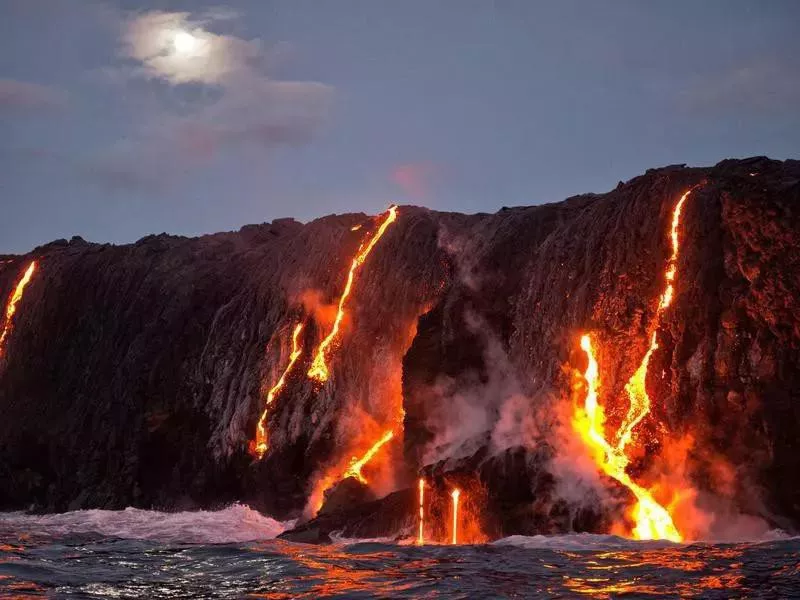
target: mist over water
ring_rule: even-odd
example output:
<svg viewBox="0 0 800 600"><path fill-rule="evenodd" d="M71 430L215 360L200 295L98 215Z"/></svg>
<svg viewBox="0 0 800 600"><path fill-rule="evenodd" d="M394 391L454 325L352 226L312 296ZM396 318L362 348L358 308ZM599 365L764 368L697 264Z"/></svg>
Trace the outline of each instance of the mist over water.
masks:
<svg viewBox="0 0 800 600"><path fill-rule="evenodd" d="M670 598L789 597L800 585L800 540L774 531L762 539L729 543L672 544L667 542L637 542L610 535L572 534L549 536L512 536L487 545L469 546L430 545L423 547L386 540L359 541L335 537L335 544L324 546L293 544L274 538L293 523L279 523L240 504L217 511L166 513L129 508L122 511L89 510L42 516L19 513L0 513L0 596L75 598L144 598L169 597L238 598L459 598L552 597L645 597Z"/></svg>

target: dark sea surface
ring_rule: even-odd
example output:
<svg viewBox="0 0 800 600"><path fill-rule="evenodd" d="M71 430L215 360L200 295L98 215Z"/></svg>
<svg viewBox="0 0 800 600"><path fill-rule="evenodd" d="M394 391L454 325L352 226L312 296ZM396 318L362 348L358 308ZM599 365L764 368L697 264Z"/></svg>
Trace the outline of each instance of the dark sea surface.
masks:
<svg viewBox="0 0 800 600"><path fill-rule="evenodd" d="M142 510L108 511L93 510L43 516L0 512L0 598L534 598L800 598L800 539L774 534L758 542L678 544L635 542L611 536L580 534L508 538L485 546L414 546L381 541L340 541L328 547L294 544L272 539L286 526L239 505L215 512L162 513Z"/></svg>

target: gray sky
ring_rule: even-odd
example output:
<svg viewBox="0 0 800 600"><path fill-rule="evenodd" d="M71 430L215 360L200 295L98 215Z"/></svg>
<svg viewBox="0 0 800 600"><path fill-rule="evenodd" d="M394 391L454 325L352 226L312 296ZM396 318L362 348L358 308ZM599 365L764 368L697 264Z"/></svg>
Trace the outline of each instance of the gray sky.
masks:
<svg viewBox="0 0 800 600"><path fill-rule="evenodd" d="M300 0L233 2L106 2L82 0L0 0L0 252L23 252L52 239L80 235L92 241L129 242L149 233L203 234L286 216L306 220L334 212L381 212L392 201L466 212L555 201L576 193L605 191L650 167L679 162L706 166L724 158L764 154L777 158L800 158L800 1L774 1L504 0Z"/></svg>

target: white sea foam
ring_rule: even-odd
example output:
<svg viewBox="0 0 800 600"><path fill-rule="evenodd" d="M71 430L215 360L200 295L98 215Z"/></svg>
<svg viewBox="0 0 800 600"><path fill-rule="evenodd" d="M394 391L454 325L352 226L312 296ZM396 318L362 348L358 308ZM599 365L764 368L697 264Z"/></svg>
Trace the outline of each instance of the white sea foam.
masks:
<svg viewBox="0 0 800 600"><path fill-rule="evenodd" d="M391 544L396 543L396 539L392 537L360 538L349 538L344 536L341 531L335 531L330 533L330 539L333 544L346 546L367 543Z"/></svg>
<svg viewBox="0 0 800 600"><path fill-rule="evenodd" d="M282 523L261 514L244 505L235 504L219 511L191 511L170 513L132 508L117 511L93 509L46 515L33 515L22 513L0 513L0 528L45 535L92 534L127 539L141 539L175 543L202 543L209 544L243 542L272 539L294 523L288 522Z"/></svg>
<svg viewBox="0 0 800 600"><path fill-rule="evenodd" d="M509 545L529 549L543 549L577 551L584 550L622 550L629 549L634 550L664 548L678 545L671 542L662 540L654 541L642 541L632 540L609 534L572 533L560 535L538 535L532 536L514 535L494 541L493 545L505 546Z"/></svg>
<svg viewBox="0 0 800 600"><path fill-rule="evenodd" d="M581 551L624 550L648 550L684 546L695 543L702 544L736 543L757 544L795 539L779 529L775 529L758 536L738 539L703 540L681 543L675 543L664 540L645 541L628 539L608 534L574 533L558 535L540 535L532 536L514 535L494 541L492 545L513 546L529 549L547 549L563 551Z"/></svg>

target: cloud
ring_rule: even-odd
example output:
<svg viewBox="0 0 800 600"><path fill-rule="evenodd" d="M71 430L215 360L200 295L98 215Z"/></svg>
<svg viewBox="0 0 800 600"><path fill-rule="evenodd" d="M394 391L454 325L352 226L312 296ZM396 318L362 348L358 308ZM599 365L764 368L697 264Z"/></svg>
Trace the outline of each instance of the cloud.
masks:
<svg viewBox="0 0 800 600"><path fill-rule="evenodd" d="M190 20L190 13L169 13L153 11L135 17L126 23L123 35L123 51L130 58L142 64L140 74L147 77L160 78L172 84L193 83L221 85L240 75L250 76L254 65L261 58L262 50L258 40L247 41L233 36L220 35L207 31L203 26L209 23L209 19L220 19L218 14L198 20Z"/></svg>
<svg viewBox="0 0 800 600"><path fill-rule="evenodd" d="M192 18L188 12L168 13L156 11L136 15L124 21L121 42L126 65L117 71L121 78L142 78L171 86L192 86L209 89L212 93L189 94L179 113L164 111L150 117L147 123L91 161L84 171L98 183L116 189L150 188L161 187L214 160L221 152L234 148L263 152L277 146L303 144L311 140L326 120L333 93L331 86L311 81L277 81L266 74L267 57L260 41L213 33L207 29L218 22L237 18L234 12L217 10Z"/></svg>
<svg viewBox="0 0 800 600"><path fill-rule="evenodd" d="M53 87L27 82L9 79L0 79L0 111L23 112L30 112L53 109L63 107L67 101L67 96L64 91Z"/></svg>
<svg viewBox="0 0 800 600"><path fill-rule="evenodd" d="M428 198L430 194L430 180L437 169L431 163L405 163L394 166L390 174L390 180L401 188L406 195L416 200L424 200Z"/></svg>
<svg viewBox="0 0 800 600"><path fill-rule="evenodd" d="M235 148L263 151L282 145L298 145L310 141L324 121L330 94L329 88L322 84L255 80L251 87L227 93L214 103L184 116L162 115L147 127L143 127L131 138L121 140L90 162L84 172L104 187L122 190L163 188L198 168L209 164L222 152Z"/></svg>
<svg viewBox="0 0 800 600"><path fill-rule="evenodd" d="M800 64L774 59L761 59L742 64L714 76L707 76L694 81L679 94L679 101L684 108L692 112L713 113L723 111L742 111L772 113L778 111L795 111L800 102Z"/></svg>

